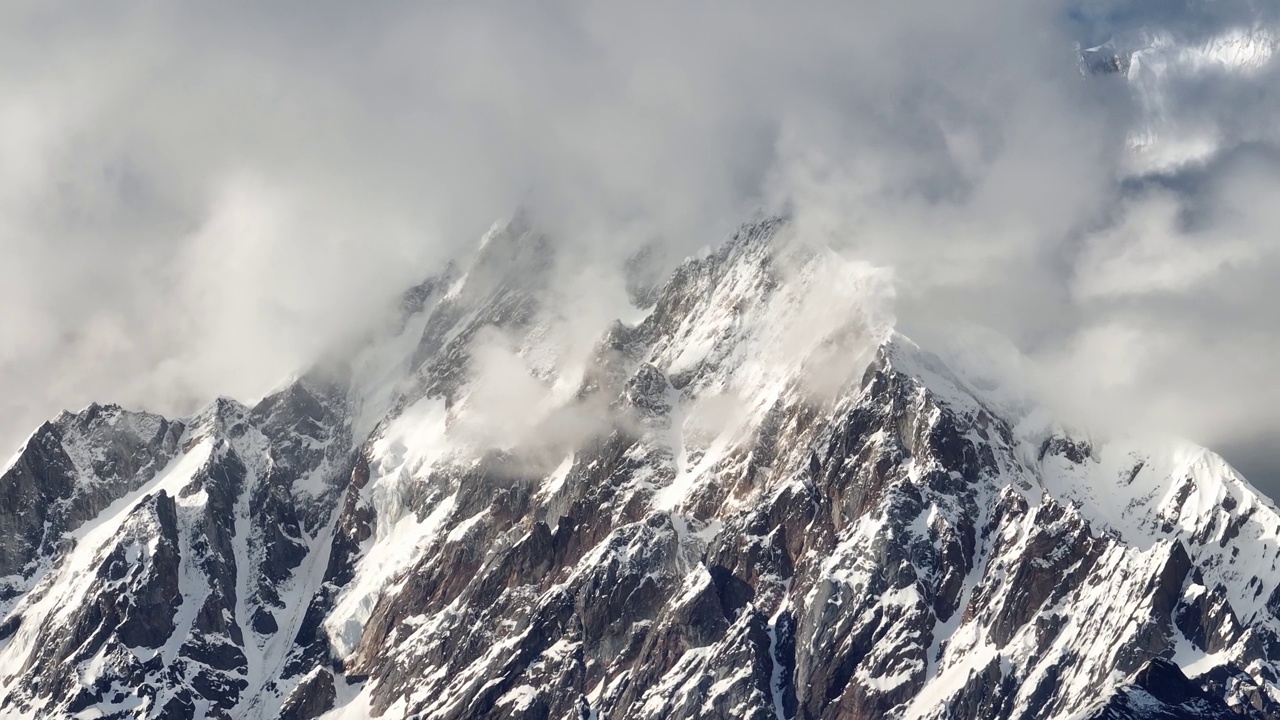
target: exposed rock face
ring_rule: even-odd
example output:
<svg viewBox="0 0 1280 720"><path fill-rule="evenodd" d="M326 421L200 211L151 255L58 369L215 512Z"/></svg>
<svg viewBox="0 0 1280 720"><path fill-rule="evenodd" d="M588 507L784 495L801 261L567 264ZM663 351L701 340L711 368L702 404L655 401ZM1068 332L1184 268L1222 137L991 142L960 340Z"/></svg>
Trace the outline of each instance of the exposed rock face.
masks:
<svg viewBox="0 0 1280 720"><path fill-rule="evenodd" d="M0 712L12 717L251 718L380 717L402 718L1097 718L1279 717L1280 515L1223 461L1198 447L1081 438L1064 431L1028 433L1011 405L887 328L873 313L874 270L789 240L785 224L771 219L749 224L713 254L683 263L663 284L632 268L630 295L651 303L642 322L609 326L589 353L566 349L552 243L518 223L494 230L474 256L406 293L398 317L355 353L308 374L250 408L222 399L183 423L96 406L41 427L0 478L0 556L11 587L0 639ZM504 407L485 387L514 368L543 394L522 406Z"/></svg>
<svg viewBox="0 0 1280 720"><path fill-rule="evenodd" d="M279 716L281 720L311 720L320 716L333 708L336 698L336 688L332 673L322 668L316 668L296 685L282 704Z"/></svg>
<svg viewBox="0 0 1280 720"><path fill-rule="evenodd" d="M147 413L132 413L115 406L92 405L79 414L66 413L39 428L27 442L22 452L0 477L0 576L5 576L0 598L10 598L23 591L43 560L56 553L66 533L74 531L119 498L145 483L174 456L184 426Z"/></svg>
<svg viewBox="0 0 1280 720"><path fill-rule="evenodd" d="M1162 659L1154 659L1143 667L1132 680L1109 698L1103 707L1090 716L1090 720L1122 720L1154 718L1161 720L1229 720L1240 717L1218 697L1211 695L1185 677L1177 666Z"/></svg>

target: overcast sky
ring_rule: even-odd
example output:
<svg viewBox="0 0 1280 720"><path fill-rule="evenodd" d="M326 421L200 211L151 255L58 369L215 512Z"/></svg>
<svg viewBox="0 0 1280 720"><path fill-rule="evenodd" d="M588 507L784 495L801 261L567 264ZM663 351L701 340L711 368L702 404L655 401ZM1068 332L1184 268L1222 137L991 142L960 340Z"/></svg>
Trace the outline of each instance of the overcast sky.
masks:
<svg viewBox="0 0 1280 720"><path fill-rule="evenodd" d="M1182 434L1218 449L1273 496L1279 491L1280 385L1273 376L1280 344L1280 166L1276 63L1267 62L1275 14L1251 2L911 0L904 2L550 2L536 3L3 3L0 19L0 444L14 448L41 419L97 399L181 414L219 393L251 400L315 356L337 331L365 322L391 296L473 242L490 223L523 204L582 250L618 258L656 236L684 253L712 243L758 208L787 211L804 233L893 270L900 327L925 343L960 325L991 328L1033 359L1054 402L1086 419ZM1108 41L1145 59L1129 76L1082 76L1076 49Z"/></svg>

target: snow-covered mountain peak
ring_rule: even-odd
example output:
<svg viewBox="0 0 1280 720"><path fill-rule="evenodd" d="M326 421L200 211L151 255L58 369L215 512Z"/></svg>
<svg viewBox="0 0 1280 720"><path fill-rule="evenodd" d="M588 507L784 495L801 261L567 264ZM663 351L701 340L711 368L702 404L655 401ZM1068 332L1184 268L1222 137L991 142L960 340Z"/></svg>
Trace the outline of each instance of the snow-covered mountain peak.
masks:
<svg viewBox="0 0 1280 720"><path fill-rule="evenodd" d="M1275 570L1280 540L1277 510L1214 454L1184 444L1083 435L1037 419L1021 388L1003 386L1004 351L929 352L893 330L890 281L881 270L795 237L782 219L758 218L711 252L686 260L633 307L625 289L611 296L628 315L592 313L537 232L499 227L476 252L414 288L367 338L250 407L222 398L185 421L95 406L44 425L0 477L0 558L7 573L0 623L0 711L14 717L439 718L1107 718L1280 717L1280 602Z"/></svg>

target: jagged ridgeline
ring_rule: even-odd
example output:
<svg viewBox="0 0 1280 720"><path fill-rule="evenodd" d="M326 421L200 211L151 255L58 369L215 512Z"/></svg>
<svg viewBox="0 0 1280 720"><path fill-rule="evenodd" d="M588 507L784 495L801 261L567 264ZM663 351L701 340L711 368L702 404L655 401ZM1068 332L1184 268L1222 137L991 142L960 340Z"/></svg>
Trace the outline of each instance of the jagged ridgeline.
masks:
<svg viewBox="0 0 1280 720"><path fill-rule="evenodd" d="M11 718L611 718L1108 718L1279 718L1280 514L1216 455L1188 444L1091 439L1060 431L1027 432L1013 409L892 330L874 307L881 279L874 269L796 241L781 220L751 222L713 252L684 262L666 279L627 281L643 312L629 323L616 322L582 353L564 340L572 313L554 305L555 243L519 223L495 228L473 254L405 294L398 316L348 357L329 360L251 408L225 398L181 421L97 404L39 427L0 475L0 612L0 716Z"/></svg>

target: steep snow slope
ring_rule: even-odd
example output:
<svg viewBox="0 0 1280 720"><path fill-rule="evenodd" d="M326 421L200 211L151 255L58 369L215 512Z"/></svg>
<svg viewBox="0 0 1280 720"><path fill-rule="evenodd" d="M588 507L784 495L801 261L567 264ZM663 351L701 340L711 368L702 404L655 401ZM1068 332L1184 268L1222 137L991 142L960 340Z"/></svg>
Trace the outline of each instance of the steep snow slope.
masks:
<svg viewBox="0 0 1280 720"><path fill-rule="evenodd" d="M225 399L182 422L95 406L42 427L0 475L6 592L0 644L0 712L12 717L453 718L1122 718L1279 717L1280 519L1274 507L1213 453L1186 444L1030 430L1019 409L894 332L885 310L886 281L876 269L800 242L779 219L761 219L653 288L632 283L644 311L639 322L611 324L587 353L565 339L555 244L518 222L495 228L472 255L407 293L396 315L348 357L332 358L251 409Z"/></svg>

